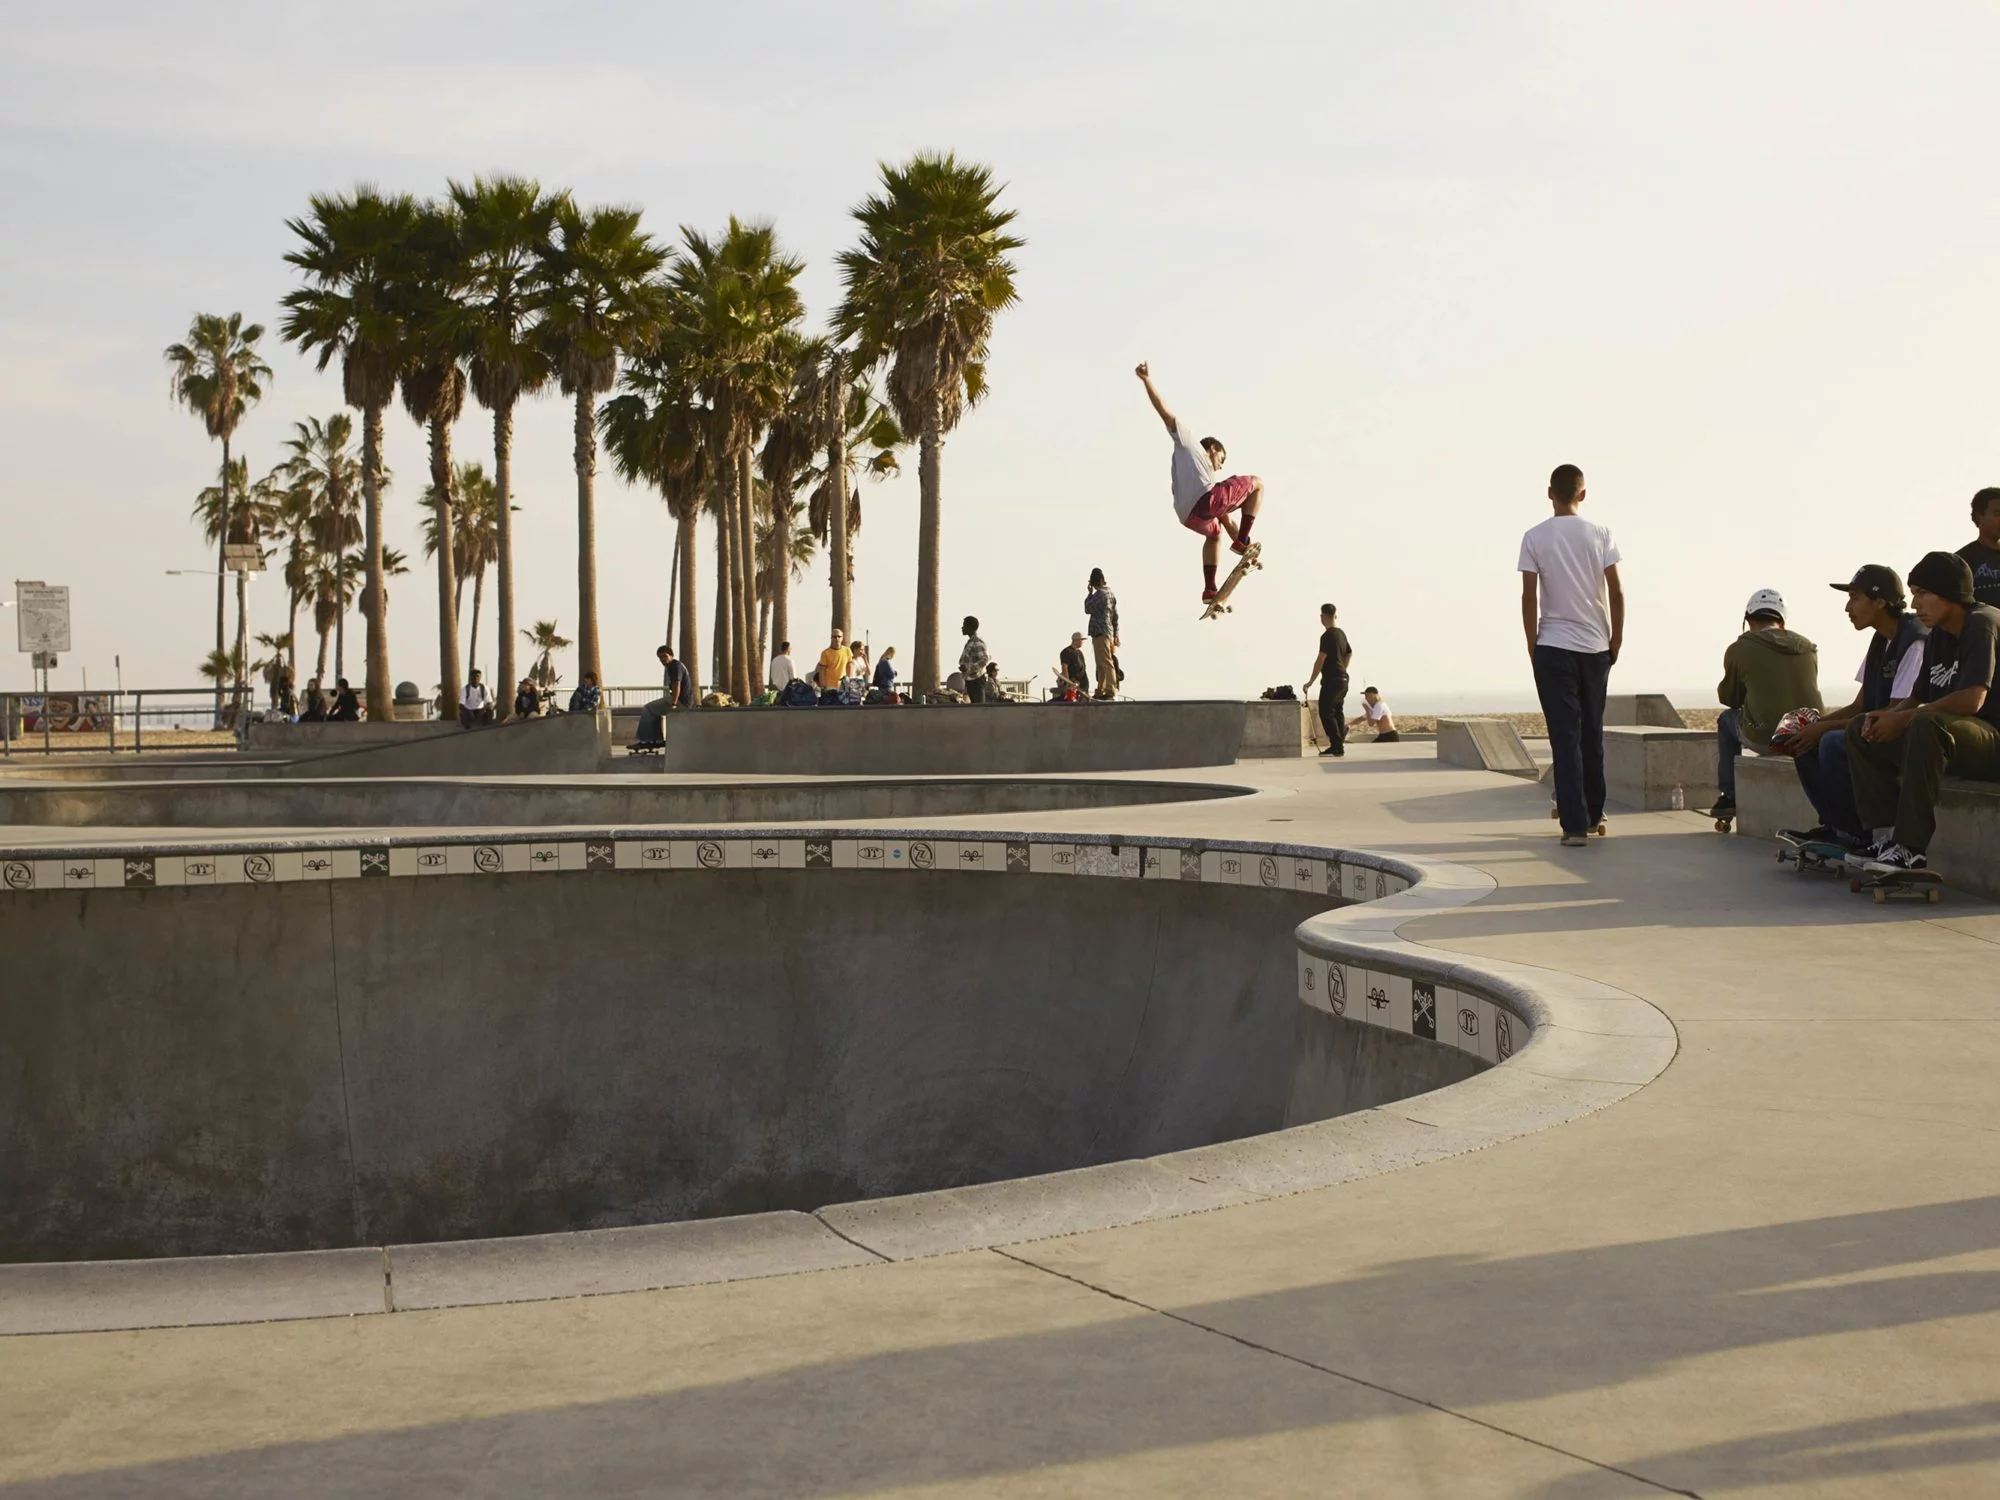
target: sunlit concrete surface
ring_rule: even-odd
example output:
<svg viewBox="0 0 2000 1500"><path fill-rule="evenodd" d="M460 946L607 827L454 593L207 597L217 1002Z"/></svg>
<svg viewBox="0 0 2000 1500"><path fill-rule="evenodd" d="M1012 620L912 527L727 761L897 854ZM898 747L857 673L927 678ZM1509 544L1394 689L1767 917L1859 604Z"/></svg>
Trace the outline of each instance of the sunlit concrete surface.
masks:
<svg viewBox="0 0 2000 1500"><path fill-rule="evenodd" d="M1261 762L1214 773L1265 795L1205 803L940 821L1317 841L1461 861L1499 882L1487 900L1405 926L1405 938L1592 977L1648 999L1673 1020L1681 1050L1663 1076L1605 1111L1473 1153L1282 1199L1018 1246L702 1287L438 1312L0 1341L0 1498L257 1495L1369 1495L1584 1497L1623 1495L1987 1496L2000 1491L2000 1103L2000 910L1953 892L1941 906L1873 906L1837 882L1790 875L1754 841L1717 836L1695 812L1615 816L1610 839L1559 849L1541 787L1436 765L1429 746L1362 747L1345 761Z"/></svg>

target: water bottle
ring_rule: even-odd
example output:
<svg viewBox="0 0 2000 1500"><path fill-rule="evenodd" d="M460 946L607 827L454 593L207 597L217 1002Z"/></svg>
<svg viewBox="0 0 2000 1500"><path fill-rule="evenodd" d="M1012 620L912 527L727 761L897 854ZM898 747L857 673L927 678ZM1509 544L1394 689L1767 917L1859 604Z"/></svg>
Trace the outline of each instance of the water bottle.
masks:
<svg viewBox="0 0 2000 1500"><path fill-rule="evenodd" d="M1670 795L1670 809L1677 811L1685 810L1685 794L1683 784L1676 782L1672 788Z"/></svg>

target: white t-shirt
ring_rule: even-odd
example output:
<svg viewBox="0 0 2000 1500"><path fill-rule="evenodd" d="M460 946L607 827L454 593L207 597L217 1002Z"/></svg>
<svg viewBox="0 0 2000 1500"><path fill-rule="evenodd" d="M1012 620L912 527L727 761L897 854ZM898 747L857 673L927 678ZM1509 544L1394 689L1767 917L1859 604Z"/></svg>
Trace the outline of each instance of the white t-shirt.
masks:
<svg viewBox="0 0 2000 1500"><path fill-rule="evenodd" d="M775 691L782 691L797 675L793 662L788 655L781 653L772 659L768 675L769 686Z"/></svg>
<svg viewBox="0 0 2000 1500"><path fill-rule="evenodd" d="M1913 695L1922 668L1923 647L1920 639L1908 649L1899 663L1891 688L1890 699L1892 703L1901 702ZM1855 674L1856 683L1866 685L1868 670L1867 659L1864 655L1864 661Z"/></svg>
<svg viewBox="0 0 2000 1500"><path fill-rule="evenodd" d="M1538 574L1539 625L1536 643L1589 655L1610 649L1610 623L1605 571L1621 560L1609 529L1575 515L1555 515L1529 530L1523 537L1518 565L1520 572Z"/></svg>
<svg viewBox="0 0 2000 1500"><path fill-rule="evenodd" d="M470 711L478 711L489 707L492 701L490 692L484 684L479 682L469 682L463 689L461 697L461 706Z"/></svg>
<svg viewBox="0 0 2000 1500"><path fill-rule="evenodd" d="M1174 448L1171 464L1173 503L1177 518L1185 522L1198 501L1215 484L1215 476L1206 451L1197 439L1189 435L1191 431L1185 419L1177 418L1173 436Z"/></svg>
<svg viewBox="0 0 2000 1500"><path fill-rule="evenodd" d="M1364 700L1364 716L1371 723L1379 722L1389 718L1389 711L1385 701L1379 698L1371 705Z"/></svg>

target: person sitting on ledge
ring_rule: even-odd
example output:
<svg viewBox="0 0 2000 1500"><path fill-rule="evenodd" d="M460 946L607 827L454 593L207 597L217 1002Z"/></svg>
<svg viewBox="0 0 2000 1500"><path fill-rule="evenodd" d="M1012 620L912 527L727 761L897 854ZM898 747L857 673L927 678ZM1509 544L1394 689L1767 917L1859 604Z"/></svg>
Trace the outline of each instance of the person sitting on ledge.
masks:
<svg viewBox="0 0 2000 1500"><path fill-rule="evenodd" d="M1376 687L1368 686L1363 689L1363 713L1351 725L1367 724L1375 728L1374 743L1399 743L1400 736L1388 707L1382 700Z"/></svg>
<svg viewBox="0 0 2000 1500"><path fill-rule="evenodd" d="M1847 707L1831 710L1773 747L1794 758L1799 781L1819 820L1807 830L1780 829L1781 834L1799 841L1838 844L1858 850L1870 841L1855 805L1849 761L1848 734L1857 719L1913 697L1922 660L1925 626L1907 610L1902 582L1894 570L1882 565L1865 565L1848 582L1830 585L1847 594L1846 612L1855 630L1873 632L1858 676L1859 692Z"/></svg>
<svg viewBox="0 0 2000 1500"><path fill-rule="evenodd" d="M357 695L346 678L337 678L337 688L328 717L329 722L351 723L361 721L361 706Z"/></svg>
<svg viewBox="0 0 2000 1500"><path fill-rule="evenodd" d="M1776 589L1761 589L1753 593L1745 607L1744 630L1726 650L1718 697L1724 708L1717 721L1717 777L1719 796L1709 815L1719 820L1735 816L1735 761L1746 746L1761 754L1770 754L1777 725L1786 713L1807 706L1816 711L1823 705L1817 683L1817 651L1811 640L1785 628L1786 604Z"/></svg>
<svg viewBox="0 0 2000 1500"><path fill-rule="evenodd" d="M1861 853L1866 868L1878 874L1925 869L1936 822L1936 806L1943 774L1985 781L2000 781L2000 694L1995 694L1996 655L2000 655L2000 610L1976 602L1972 569L1961 556L1935 551L1925 556L1909 573L1912 609L1928 629L1916 696L1868 714L1848 746L1857 811L1865 828L1890 830Z"/></svg>
<svg viewBox="0 0 2000 1500"><path fill-rule="evenodd" d="M877 660L872 677L872 701L885 702L897 701L895 697L897 690L897 673L894 664L895 646L887 646Z"/></svg>
<svg viewBox="0 0 2000 1500"><path fill-rule="evenodd" d="M670 709L694 707L694 685L688 669L676 659L670 645L662 644L656 651L656 656L663 668L663 697L648 702L642 710L634 744L640 747L657 748L664 744L663 718Z"/></svg>
<svg viewBox="0 0 2000 1500"><path fill-rule="evenodd" d="M581 676L578 687L571 693L568 705L568 713L595 714L601 696L596 674L586 671Z"/></svg>

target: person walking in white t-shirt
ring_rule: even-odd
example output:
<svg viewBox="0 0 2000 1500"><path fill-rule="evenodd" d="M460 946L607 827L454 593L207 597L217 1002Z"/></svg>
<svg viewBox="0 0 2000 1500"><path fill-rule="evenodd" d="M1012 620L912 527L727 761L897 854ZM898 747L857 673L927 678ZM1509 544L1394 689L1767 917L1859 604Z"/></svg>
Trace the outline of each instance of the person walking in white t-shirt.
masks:
<svg viewBox="0 0 2000 1500"><path fill-rule="evenodd" d="M1576 514L1586 495L1583 473L1576 465L1564 464L1552 471L1548 493L1555 515L1526 532L1519 554L1524 632L1552 751L1557 808L1564 846L1586 846L1590 832L1604 833L1603 723L1608 676L1623 643L1624 599L1617 567L1621 557L1609 530Z"/></svg>

